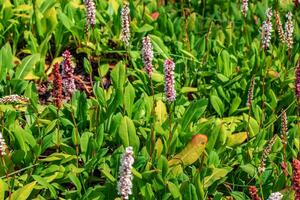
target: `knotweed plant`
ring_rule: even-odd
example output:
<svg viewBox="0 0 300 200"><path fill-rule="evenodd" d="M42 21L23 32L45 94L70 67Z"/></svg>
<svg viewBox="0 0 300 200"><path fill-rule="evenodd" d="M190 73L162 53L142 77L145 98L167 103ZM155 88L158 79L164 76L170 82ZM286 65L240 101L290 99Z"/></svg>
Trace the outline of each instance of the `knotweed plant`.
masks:
<svg viewBox="0 0 300 200"><path fill-rule="evenodd" d="M86 11L86 23L85 32L87 33L90 27L94 28L94 27L96 23L96 19L95 14L96 16L96 10L94 0L85 0L84 3L85 3Z"/></svg>
<svg viewBox="0 0 300 200"><path fill-rule="evenodd" d="M65 97L66 100L69 100L76 89L75 81L74 76L74 67L72 63L72 56L71 54L67 49L62 55L64 59L63 63L62 64L62 80Z"/></svg>
<svg viewBox="0 0 300 200"><path fill-rule="evenodd" d="M130 12L129 5L126 3L125 3L122 8L121 11L121 39L124 43L127 48L129 47L130 37Z"/></svg>
<svg viewBox="0 0 300 200"><path fill-rule="evenodd" d="M263 22L261 30L261 34L262 46L265 50L269 48L271 39L272 31L273 30L272 27L271 19L272 17L272 9L270 8L268 8L266 12L266 18Z"/></svg>
<svg viewBox="0 0 300 200"><path fill-rule="evenodd" d="M128 200L130 195L132 194L132 180L133 178L131 170L134 162L133 153L133 148L131 147L127 147L124 152L121 159L121 164L119 168L119 173L118 190L118 194L121 195L122 200Z"/></svg>
<svg viewBox="0 0 300 200"><path fill-rule="evenodd" d="M280 192L273 192L275 193L271 193L267 200L282 200L283 196Z"/></svg>
<svg viewBox="0 0 300 200"><path fill-rule="evenodd" d="M245 18L247 16L248 8L248 0L242 0L241 11Z"/></svg>
<svg viewBox="0 0 300 200"><path fill-rule="evenodd" d="M278 34L280 38L280 40L284 45L286 41L285 39L285 35L281 21L279 12L276 10L275 13L275 21Z"/></svg>
<svg viewBox="0 0 300 200"><path fill-rule="evenodd" d="M293 33L294 29L293 20L293 16L291 12L288 12L287 16L286 14L287 20L287 21L285 25L285 34L286 42L289 52L292 49L294 41L293 43Z"/></svg>
<svg viewBox="0 0 300 200"><path fill-rule="evenodd" d="M152 78L153 68L153 63L152 65L153 59L153 47L151 42L151 38L148 36L147 36L143 38L142 43L142 52L141 50L142 55L142 59L144 64L144 68L149 77L150 81L150 85L152 93L153 103L153 105L151 114L154 120L155 115L154 113L155 105L154 90ZM150 152L150 156L152 156L153 150L155 144L154 125L154 121L152 122L151 133L151 141Z"/></svg>

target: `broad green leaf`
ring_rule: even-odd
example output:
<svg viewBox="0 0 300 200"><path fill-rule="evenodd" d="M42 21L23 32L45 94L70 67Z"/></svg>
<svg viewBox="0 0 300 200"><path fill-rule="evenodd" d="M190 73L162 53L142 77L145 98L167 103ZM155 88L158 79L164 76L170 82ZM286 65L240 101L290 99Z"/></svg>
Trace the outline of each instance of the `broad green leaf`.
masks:
<svg viewBox="0 0 300 200"><path fill-rule="evenodd" d="M253 177L257 174L256 173L257 168L251 164L249 163L245 165L242 165L240 166L241 170L242 170L247 173L252 177Z"/></svg>
<svg viewBox="0 0 300 200"><path fill-rule="evenodd" d="M12 193L11 200L27 200L29 196L34 188L36 184L36 181L35 181L33 182L32 182L20 188L14 192Z"/></svg>
<svg viewBox="0 0 300 200"><path fill-rule="evenodd" d="M208 143L206 149L208 153L208 154L212 151L216 144L216 143L218 140L221 129L221 127L222 123L220 119L216 119L214 123L214 125L211 129L211 130L208 135L207 133L208 139ZM219 145L218 147L220 147Z"/></svg>
<svg viewBox="0 0 300 200"><path fill-rule="evenodd" d="M179 188L173 183L169 181L167 184L168 188L172 195L174 199L181 197L181 194Z"/></svg>
<svg viewBox="0 0 300 200"><path fill-rule="evenodd" d="M73 173L69 173L68 176L68 177L75 186L76 186L78 193L80 193L82 188L81 183L77 176Z"/></svg>
<svg viewBox="0 0 300 200"><path fill-rule="evenodd" d="M236 96L232 101L231 106L229 111L229 115L230 115L236 111L240 105L242 100L241 99L239 96Z"/></svg>
<svg viewBox="0 0 300 200"><path fill-rule="evenodd" d="M34 54L26 57L22 60L22 62L16 69L15 79L22 79L34 68L35 64L39 61L40 57L40 55L38 54Z"/></svg>
<svg viewBox="0 0 300 200"><path fill-rule="evenodd" d="M135 94L135 90L133 86L132 87L131 83L128 83L127 87L125 89L124 100L125 110L126 110L129 117L131 117L132 112L133 108L134 100L136 95Z"/></svg>
<svg viewBox="0 0 300 200"><path fill-rule="evenodd" d="M198 91L198 89L194 87L182 87L181 89L181 93L185 93L196 92Z"/></svg>
<svg viewBox="0 0 300 200"><path fill-rule="evenodd" d="M169 166L182 165L186 166L189 165L193 164L194 162L198 160L198 159L201 155L205 149L207 142L207 136L202 134L197 134L193 136L191 140L181 152L177 154L170 160L169 161Z"/></svg>
<svg viewBox="0 0 300 200"><path fill-rule="evenodd" d="M136 134L136 129L133 122L132 121L129 117L126 116L125 115L121 121L119 128L119 135L124 146L126 147L131 146L136 150L139 148L139 139L137 135Z"/></svg>
<svg viewBox="0 0 300 200"><path fill-rule="evenodd" d="M152 43L153 43L154 50L158 53L162 55L165 59L169 58L168 53L168 49L164 44L164 43L160 37L154 35L150 35Z"/></svg>
<svg viewBox="0 0 300 200"><path fill-rule="evenodd" d="M45 179L37 175L32 175L33 178L40 184L46 188L50 190L51 194L52 199L53 198L56 198L57 196L56 191L52 185L48 183Z"/></svg>
<svg viewBox="0 0 300 200"><path fill-rule="evenodd" d="M1 48L0 53L0 80L6 80L6 76L8 71L13 68L13 56L11 48L9 43L7 43Z"/></svg>
<svg viewBox="0 0 300 200"><path fill-rule="evenodd" d="M184 114L182 120L182 131L185 131L188 126L191 122L195 122L199 119L206 109L208 102L206 99L201 99L203 100L197 100L199 101L192 102Z"/></svg>
<svg viewBox="0 0 300 200"><path fill-rule="evenodd" d="M121 62L119 62L114 68L111 72L111 77L113 81L114 87L115 85L116 89L118 89L122 91L123 91L123 87L125 82L126 76L126 71L125 64Z"/></svg>
<svg viewBox="0 0 300 200"><path fill-rule="evenodd" d="M101 171L106 178L108 178L108 180L112 181L110 182L115 182L116 180L111 174L108 169L101 169Z"/></svg>
<svg viewBox="0 0 300 200"><path fill-rule="evenodd" d="M204 188L206 189L210 186L216 181L220 180L222 178L226 177L226 175L233 169L229 167L225 167L223 168L213 168L212 170L212 174L205 177L204 180Z"/></svg>
<svg viewBox="0 0 300 200"><path fill-rule="evenodd" d="M224 105L219 97L214 95L211 95L210 98L211 103L216 112L218 113L220 117L222 117L225 109L224 106Z"/></svg>
<svg viewBox="0 0 300 200"><path fill-rule="evenodd" d="M86 152L87 152L88 147L90 138L93 136L93 133L89 132L84 132L81 136L80 141L80 145L81 151L85 153Z"/></svg>
<svg viewBox="0 0 300 200"><path fill-rule="evenodd" d="M4 200L4 199L5 195L4 197L6 191L8 190L8 186L6 182L4 182L1 178L0 181L0 189L1 187L0 192L0 200Z"/></svg>
<svg viewBox="0 0 300 200"><path fill-rule="evenodd" d="M139 33L145 32L148 32L152 30L153 30L153 26L149 25L150 24L146 24L144 25L137 30L135 31Z"/></svg>

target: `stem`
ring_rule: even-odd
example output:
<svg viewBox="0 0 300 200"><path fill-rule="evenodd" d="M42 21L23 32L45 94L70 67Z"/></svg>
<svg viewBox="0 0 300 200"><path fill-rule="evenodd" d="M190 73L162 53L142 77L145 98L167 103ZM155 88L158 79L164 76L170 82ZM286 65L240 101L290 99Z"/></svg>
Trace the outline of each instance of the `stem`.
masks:
<svg viewBox="0 0 300 200"><path fill-rule="evenodd" d="M261 127L262 128L265 116L265 86L266 82L265 84L266 75L268 70L268 66L266 66L266 70L264 71L262 68L262 103L261 101L262 114L260 122L259 128L261 131ZM266 53L264 50L264 59L266 59Z"/></svg>
<svg viewBox="0 0 300 200"><path fill-rule="evenodd" d="M5 177L7 180L8 181L9 176L7 167L5 163L5 160L3 156L1 156L1 157L5 171L6 174ZM10 185L8 184L9 199L11 199L12 190L11 189Z"/></svg>
<svg viewBox="0 0 300 200"><path fill-rule="evenodd" d="M297 158L300 159L300 136L299 132L300 128L299 116L300 112L300 98L297 98L297 123L298 129L297 130L299 146Z"/></svg>
<svg viewBox="0 0 300 200"><path fill-rule="evenodd" d="M155 120L155 103L154 90L152 78L150 75L150 84L152 95L153 101L153 105L151 114L152 118L151 136L150 154L150 158L152 159L152 155L154 150L155 144L155 136L154 132Z"/></svg>
<svg viewBox="0 0 300 200"><path fill-rule="evenodd" d="M169 139L168 147L167 156L170 152L170 149L173 136L172 129L172 103L168 104L170 105L169 114L169 137L168 141Z"/></svg>
<svg viewBox="0 0 300 200"><path fill-rule="evenodd" d="M71 114L75 129L75 138L76 152L77 164L77 168L79 165L79 135L78 128L73 112L73 108Z"/></svg>

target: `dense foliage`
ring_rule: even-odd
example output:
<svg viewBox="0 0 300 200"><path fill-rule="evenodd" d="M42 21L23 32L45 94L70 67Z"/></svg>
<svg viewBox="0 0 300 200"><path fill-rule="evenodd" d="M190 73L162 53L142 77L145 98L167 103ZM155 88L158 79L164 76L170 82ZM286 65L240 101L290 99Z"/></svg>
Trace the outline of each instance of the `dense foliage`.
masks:
<svg viewBox="0 0 300 200"><path fill-rule="evenodd" d="M300 162L297 158L300 143L299 104L300 95L299 28L299 1L286 0L262 1L216 1L212 0L168 1L131 0L127 3L117 0L0 0L0 98L0 195L0 199L127 199L121 191L132 192L128 199L237 199L280 199L282 193L284 199L300 199Z"/></svg>

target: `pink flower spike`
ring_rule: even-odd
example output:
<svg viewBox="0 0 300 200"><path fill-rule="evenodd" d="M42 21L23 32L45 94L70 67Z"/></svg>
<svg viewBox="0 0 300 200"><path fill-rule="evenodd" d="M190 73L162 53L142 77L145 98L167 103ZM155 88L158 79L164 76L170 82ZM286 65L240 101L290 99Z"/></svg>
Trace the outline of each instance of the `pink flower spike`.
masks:
<svg viewBox="0 0 300 200"><path fill-rule="evenodd" d="M175 63L171 60L173 59L167 59L166 61L165 59L164 66L165 84L165 94L168 102L173 102L176 98L175 82L174 75Z"/></svg>

